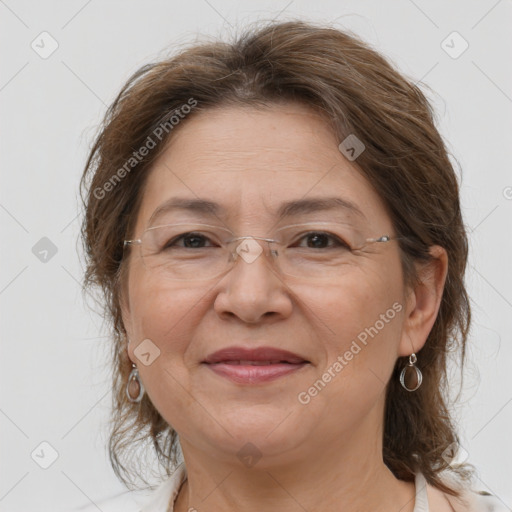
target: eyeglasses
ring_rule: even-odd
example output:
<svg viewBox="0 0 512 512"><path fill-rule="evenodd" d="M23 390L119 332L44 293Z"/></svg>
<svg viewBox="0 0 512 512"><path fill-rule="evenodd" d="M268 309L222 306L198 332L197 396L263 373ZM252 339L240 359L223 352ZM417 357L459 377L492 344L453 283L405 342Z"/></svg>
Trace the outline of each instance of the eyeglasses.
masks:
<svg viewBox="0 0 512 512"><path fill-rule="evenodd" d="M152 273L158 274L162 279L194 281L212 279L228 272L239 259L250 265L264 253L273 268L283 275L320 282L332 280L349 271L356 261L358 256L369 252L372 244L382 245L399 237L384 235L377 238L366 238L353 226L338 222L312 222L285 226L276 230L273 238L266 238L255 236L236 236L224 226L193 223L169 224L150 227L137 239L124 241L124 246L138 245L144 266Z"/></svg>

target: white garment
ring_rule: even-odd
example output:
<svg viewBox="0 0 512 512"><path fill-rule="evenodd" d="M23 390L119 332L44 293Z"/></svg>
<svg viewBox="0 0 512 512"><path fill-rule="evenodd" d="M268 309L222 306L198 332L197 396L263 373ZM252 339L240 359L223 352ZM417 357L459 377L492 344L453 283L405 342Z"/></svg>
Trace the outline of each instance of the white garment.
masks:
<svg viewBox="0 0 512 512"><path fill-rule="evenodd" d="M175 500L183 483L187 477L187 471L183 462L170 477L162 482L158 487L149 493L145 492L127 492L115 498L100 502L90 506L76 510L76 512L97 512L98 508L103 512L173 512ZM511 512L496 498L489 495L484 495L471 491L466 491L463 496L467 504L462 505L449 496L449 500L456 512ZM430 509L427 496L427 483L422 473L417 473L415 479L416 494L414 512L437 512Z"/></svg>

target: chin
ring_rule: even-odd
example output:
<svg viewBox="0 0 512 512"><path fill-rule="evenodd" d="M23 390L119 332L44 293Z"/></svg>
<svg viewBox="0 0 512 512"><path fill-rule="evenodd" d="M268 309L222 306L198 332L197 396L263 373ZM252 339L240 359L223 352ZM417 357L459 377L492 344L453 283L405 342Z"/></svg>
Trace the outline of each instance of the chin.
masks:
<svg viewBox="0 0 512 512"><path fill-rule="evenodd" d="M289 416L288 421L285 419L289 414L269 414L265 417L251 417L248 411L241 422L241 416L245 412L241 412L239 417L222 423L226 430L221 429L222 437L215 442L217 446L232 454L237 454L241 450L252 450L268 456L282 454L304 443L308 438L307 433L303 433L293 421L293 415Z"/></svg>

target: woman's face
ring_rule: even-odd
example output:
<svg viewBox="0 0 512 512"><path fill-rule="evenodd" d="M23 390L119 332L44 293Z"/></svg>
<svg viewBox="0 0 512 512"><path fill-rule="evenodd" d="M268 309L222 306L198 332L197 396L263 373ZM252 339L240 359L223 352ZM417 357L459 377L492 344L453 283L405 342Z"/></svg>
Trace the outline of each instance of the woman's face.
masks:
<svg viewBox="0 0 512 512"><path fill-rule="evenodd" d="M407 310L397 241L370 245L365 251L348 255L342 272L334 272L333 278L319 280L279 275L265 251L250 263L240 258L226 275L203 281L179 281L164 278L159 267L147 268L136 245L130 252L127 302L123 315L130 342L128 348L130 358L136 364L149 398L168 423L178 432L184 450L189 446L226 460L247 452L262 458L260 464L302 457L323 447L332 447L356 434L380 439L385 389L397 357L413 352L413 342L403 328ZM264 109L225 107L199 113L178 127L168 148L156 161L147 182L133 238L140 238L155 210L170 198L204 199L220 205L216 217L200 211L176 210L163 218L228 226L238 236L272 237L274 227L296 223L341 220L345 225L356 226L369 238L394 233L391 220L379 196L338 149L339 142L321 117L303 106L291 104ZM234 346L246 348L271 347L297 354L307 362L272 380L234 381L204 362L213 352ZM276 214L283 203L337 196L356 205L363 215L342 208L297 212L281 221Z"/></svg>

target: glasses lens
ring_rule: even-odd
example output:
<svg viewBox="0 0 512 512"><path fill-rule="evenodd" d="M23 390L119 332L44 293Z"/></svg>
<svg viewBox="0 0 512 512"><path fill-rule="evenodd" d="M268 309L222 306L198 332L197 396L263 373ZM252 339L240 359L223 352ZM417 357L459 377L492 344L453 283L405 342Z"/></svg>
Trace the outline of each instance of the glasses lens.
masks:
<svg viewBox="0 0 512 512"><path fill-rule="evenodd" d="M356 260L356 255L367 245L366 240L359 229L348 223L341 223L320 222L283 227L277 233L277 237L282 243L282 248L277 261L277 265L283 274L305 279L324 280L331 280L347 272L353 265Z"/></svg>
<svg viewBox="0 0 512 512"><path fill-rule="evenodd" d="M143 235L141 248L144 265L152 272L158 273L162 279L185 280L201 280L214 278L228 271L236 260L242 260L246 264L251 264L259 258L268 256L280 274L297 277L303 280L332 280L352 269L358 254L368 246L367 238L362 235L360 230L348 223L336 222L315 222L304 224L295 224L278 229L272 237L278 243L270 242L267 251L267 242L249 237L242 240L237 240L229 229L219 226L200 224L177 224L163 225L150 228ZM234 244L229 243L234 238Z"/></svg>
<svg viewBox="0 0 512 512"><path fill-rule="evenodd" d="M224 227L198 224L174 224L151 227L145 232L142 241L142 257L145 265L151 272L158 273L160 277L165 279L190 280L208 279L219 275L228 269L231 261L230 253L223 241L232 236L231 232Z"/></svg>

